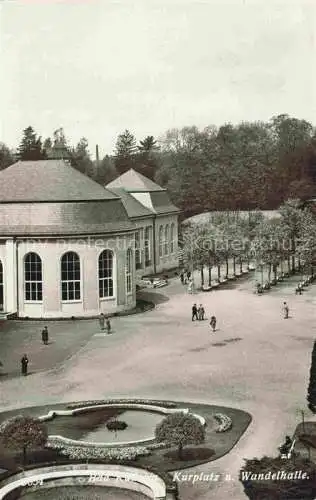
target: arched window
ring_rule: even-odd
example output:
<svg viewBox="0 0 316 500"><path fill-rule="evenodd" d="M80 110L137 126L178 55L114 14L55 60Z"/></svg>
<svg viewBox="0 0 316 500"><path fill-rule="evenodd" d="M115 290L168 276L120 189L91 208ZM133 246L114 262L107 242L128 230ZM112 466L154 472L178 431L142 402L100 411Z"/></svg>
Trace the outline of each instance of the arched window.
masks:
<svg viewBox="0 0 316 500"><path fill-rule="evenodd" d="M1 259L0 261L0 310L3 311L4 307L4 301L3 284L3 267Z"/></svg>
<svg viewBox="0 0 316 500"><path fill-rule="evenodd" d="M173 254L175 249L174 241L175 235L175 227L174 223L171 224L170 235L170 254Z"/></svg>
<svg viewBox="0 0 316 500"><path fill-rule="evenodd" d="M110 250L104 250L99 257L99 297L101 298L114 297L113 270L113 252Z"/></svg>
<svg viewBox="0 0 316 500"><path fill-rule="evenodd" d="M133 264L132 255L132 251L130 248L127 250L126 259L126 293L128 294L132 293L132 270Z"/></svg>
<svg viewBox="0 0 316 500"><path fill-rule="evenodd" d="M77 253L73 252L68 252L63 255L61 261L61 277L62 297L62 301L67 301L80 300L81 294L80 271L80 259Z"/></svg>
<svg viewBox="0 0 316 500"><path fill-rule="evenodd" d="M169 225L167 225L165 226L164 241L164 254L167 255L169 250Z"/></svg>
<svg viewBox="0 0 316 500"><path fill-rule="evenodd" d="M25 256L24 261L24 293L25 301L42 301L42 264L41 259L35 252L30 252Z"/></svg>
<svg viewBox="0 0 316 500"><path fill-rule="evenodd" d="M160 226L159 229L159 257L162 257L163 255L163 226Z"/></svg>
<svg viewBox="0 0 316 500"><path fill-rule="evenodd" d="M145 240L144 242L145 246L145 265L146 267L151 265L151 227L149 226L145 228Z"/></svg>

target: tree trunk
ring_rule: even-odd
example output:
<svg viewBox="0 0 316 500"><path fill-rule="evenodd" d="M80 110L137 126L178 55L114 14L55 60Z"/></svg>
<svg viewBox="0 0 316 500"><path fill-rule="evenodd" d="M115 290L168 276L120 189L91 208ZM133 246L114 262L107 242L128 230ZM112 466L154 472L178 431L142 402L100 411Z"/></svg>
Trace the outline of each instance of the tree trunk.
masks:
<svg viewBox="0 0 316 500"><path fill-rule="evenodd" d="M277 265L273 265L273 268L274 280L277 281Z"/></svg>
<svg viewBox="0 0 316 500"><path fill-rule="evenodd" d="M179 460L182 460L183 458L183 453L182 455L183 447L182 442L180 445L179 443L178 450L178 456Z"/></svg>
<svg viewBox="0 0 316 500"><path fill-rule="evenodd" d="M220 282L221 274L221 268L220 263L217 267L218 278L218 282Z"/></svg>
<svg viewBox="0 0 316 500"><path fill-rule="evenodd" d="M233 274L235 277L236 273L236 259L234 255L233 257Z"/></svg>
<svg viewBox="0 0 316 500"><path fill-rule="evenodd" d="M26 453L27 447L25 446L23 446L23 465L27 464L26 463Z"/></svg>
<svg viewBox="0 0 316 500"><path fill-rule="evenodd" d="M226 278L228 278L229 270L229 261L227 256L226 258Z"/></svg>
<svg viewBox="0 0 316 500"><path fill-rule="evenodd" d="M204 286L204 265L201 265L200 269L201 277L201 286Z"/></svg>
<svg viewBox="0 0 316 500"><path fill-rule="evenodd" d="M281 275L283 274L283 259L281 259L280 263L280 267Z"/></svg>
<svg viewBox="0 0 316 500"><path fill-rule="evenodd" d="M240 267L240 273L244 272L243 271L243 265L241 257L240 259L240 263L239 261Z"/></svg>
<svg viewBox="0 0 316 500"><path fill-rule="evenodd" d="M272 267L271 263L269 263L268 270L268 282L270 285L271 281L271 271Z"/></svg>
<svg viewBox="0 0 316 500"><path fill-rule="evenodd" d="M290 256L288 256L288 263L287 261L288 267L288 271L289 275L291 272L291 262L290 264L291 260L290 262Z"/></svg>
<svg viewBox="0 0 316 500"><path fill-rule="evenodd" d="M212 275L212 267L211 263L209 263L208 272L209 277L208 278L208 286L211 287Z"/></svg>

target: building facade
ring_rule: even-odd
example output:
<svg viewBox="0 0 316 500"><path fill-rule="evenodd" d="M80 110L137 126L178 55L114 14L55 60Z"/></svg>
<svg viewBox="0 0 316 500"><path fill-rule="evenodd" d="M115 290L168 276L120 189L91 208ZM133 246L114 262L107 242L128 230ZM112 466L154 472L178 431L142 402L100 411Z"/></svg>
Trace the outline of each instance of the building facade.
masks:
<svg viewBox="0 0 316 500"><path fill-rule="evenodd" d="M130 169L105 187L120 197L126 209L130 219L134 223L136 228L135 241L135 264L137 277L141 277L164 272L177 267L178 265L178 223L179 209L172 204L169 198L167 191L152 181L132 169Z"/></svg>
<svg viewBox="0 0 316 500"><path fill-rule="evenodd" d="M0 172L0 310L8 314L15 314L19 317L42 318L92 317L101 313L110 314L134 308L136 304L136 291L137 267L143 266L154 271L153 254L158 251L154 233L154 228L146 208L135 200L138 210L137 217L130 217L125 205L124 197L99 185L61 160L47 160L32 162L18 162ZM164 266L162 260L157 271ZM141 205L145 211L140 216Z"/></svg>

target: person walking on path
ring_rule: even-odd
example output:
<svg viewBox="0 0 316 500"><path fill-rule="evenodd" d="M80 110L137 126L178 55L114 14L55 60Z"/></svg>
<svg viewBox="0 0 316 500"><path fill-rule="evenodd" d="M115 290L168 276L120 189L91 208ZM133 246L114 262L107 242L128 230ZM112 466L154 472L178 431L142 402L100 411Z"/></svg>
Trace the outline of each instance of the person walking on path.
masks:
<svg viewBox="0 0 316 500"><path fill-rule="evenodd" d="M184 283L184 274L183 270L180 274L180 279L182 286Z"/></svg>
<svg viewBox="0 0 316 500"><path fill-rule="evenodd" d="M203 321L204 319L205 314L205 310L202 304L200 304L198 310L198 319Z"/></svg>
<svg viewBox="0 0 316 500"><path fill-rule="evenodd" d="M289 317L289 307L287 303L285 301L283 304L283 309L284 319L288 319Z"/></svg>
<svg viewBox="0 0 316 500"><path fill-rule="evenodd" d="M26 376L27 375L28 363L29 362L28 358L26 354L25 353L21 359L21 369L22 375Z"/></svg>
<svg viewBox="0 0 316 500"><path fill-rule="evenodd" d="M197 305L195 304L193 304L192 309L192 321L196 320L194 319L198 320L198 314Z"/></svg>
<svg viewBox="0 0 316 500"><path fill-rule="evenodd" d="M106 326L107 334L110 334L111 332L111 325L110 320L107 316L106 321Z"/></svg>
<svg viewBox="0 0 316 500"><path fill-rule="evenodd" d="M188 293L192 294L193 292L193 281L191 280L189 280L188 289L187 288Z"/></svg>
<svg viewBox="0 0 316 500"><path fill-rule="evenodd" d="M103 313L101 313L99 317L100 330L101 328L102 332L105 328L105 317Z"/></svg>
<svg viewBox="0 0 316 500"><path fill-rule="evenodd" d="M48 329L46 325L42 331L42 340L44 345L47 345L48 343Z"/></svg>
<svg viewBox="0 0 316 500"><path fill-rule="evenodd" d="M216 325L217 321L215 316L212 316L210 321L210 325L212 329L213 333L215 333L216 327Z"/></svg>

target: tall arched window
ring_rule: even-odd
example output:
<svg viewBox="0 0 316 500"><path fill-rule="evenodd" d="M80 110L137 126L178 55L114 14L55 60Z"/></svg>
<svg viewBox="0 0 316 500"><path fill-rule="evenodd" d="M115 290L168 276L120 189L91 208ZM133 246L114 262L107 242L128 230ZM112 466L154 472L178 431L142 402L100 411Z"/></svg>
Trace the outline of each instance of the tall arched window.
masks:
<svg viewBox="0 0 316 500"><path fill-rule="evenodd" d="M25 301L42 301L42 265L41 258L35 252L30 252L25 256L24 261L24 293Z"/></svg>
<svg viewBox="0 0 316 500"><path fill-rule="evenodd" d="M165 226L164 241L164 254L167 255L169 250L169 225L167 225Z"/></svg>
<svg viewBox="0 0 316 500"><path fill-rule="evenodd" d="M0 261L0 310L3 311L4 307L4 301L3 284L3 267L1 259Z"/></svg>
<svg viewBox="0 0 316 500"><path fill-rule="evenodd" d="M133 262L132 258L133 258L132 254L132 250L130 248L127 250L126 259L126 293L128 294L132 293L132 272Z"/></svg>
<svg viewBox="0 0 316 500"><path fill-rule="evenodd" d="M62 301L67 301L80 300L81 294L80 271L80 259L77 253L73 252L68 252L63 255L61 261L61 277L62 297Z"/></svg>
<svg viewBox="0 0 316 500"><path fill-rule="evenodd" d="M146 267L151 265L151 226L147 226L145 229L145 238L144 242L145 248L145 265Z"/></svg>
<svg viewBox="0 0 316 500"><path fill-rule="evenodd" d="M114 290L113 267L113 252L110 250L104 250L99 257L99 297L101 298L114 297Z"/></svg>
<svg viewBox="0 0 316 500"><path fill-rule="evenodd" d="M162 257L163 255L163 226L160 226L159 229L159 257Z"/></svg>
<svg viewBox="0 0 316 500"><path fill-rule="evenodd" d="M171 224L170 235L170 254L173 254L175 249L174 241L175 235L175 227L174 223Z"/></svg>

